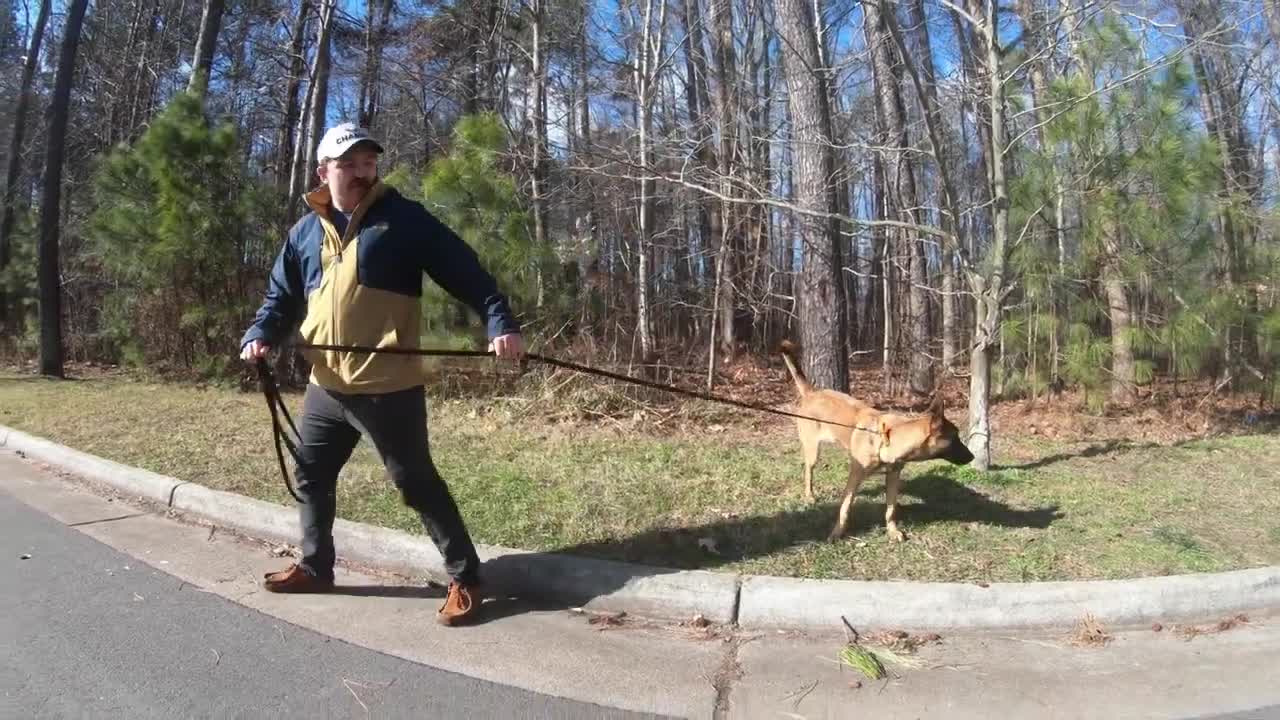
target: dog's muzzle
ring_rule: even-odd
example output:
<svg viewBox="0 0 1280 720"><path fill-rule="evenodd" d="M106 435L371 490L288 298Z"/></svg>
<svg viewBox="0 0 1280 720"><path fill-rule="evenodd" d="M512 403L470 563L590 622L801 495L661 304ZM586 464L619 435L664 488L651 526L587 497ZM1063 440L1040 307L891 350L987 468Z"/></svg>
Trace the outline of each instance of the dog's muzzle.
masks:
<svg viewBox="0 0 1280 720"><path fill-rule="evenodd" d="M943 458L956 465L966 465L974 460L974 456L970 450L962 443L956 443Z"/></svg>

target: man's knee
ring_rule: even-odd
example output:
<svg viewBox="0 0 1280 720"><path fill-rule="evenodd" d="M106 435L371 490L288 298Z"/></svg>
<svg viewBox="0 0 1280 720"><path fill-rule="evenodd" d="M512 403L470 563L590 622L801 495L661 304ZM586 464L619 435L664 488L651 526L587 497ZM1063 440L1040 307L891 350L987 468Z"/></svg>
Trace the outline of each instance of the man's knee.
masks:
<svg viewBox="0 0 1280 720"><path fill-rule="evenodd" d="M392 481L400 491L404 504L412 508L420 510L431 507L436 505L443 494L444 488L443 482L435 468L429 465L424 468L416 468L412 470L389 471Z"/></svg>

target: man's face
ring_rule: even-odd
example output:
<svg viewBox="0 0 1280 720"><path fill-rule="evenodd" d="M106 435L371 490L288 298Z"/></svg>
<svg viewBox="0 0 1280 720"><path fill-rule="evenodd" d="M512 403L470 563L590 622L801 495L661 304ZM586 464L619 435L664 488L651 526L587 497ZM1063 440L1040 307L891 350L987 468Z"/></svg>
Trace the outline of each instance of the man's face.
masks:
<svg viewBox="0 0 1280 720"><path fill-rule="evenodd" d="M337 209L348 212L356 208L377 179L377 153L373 150L357 146L340 157L326 160L318 169L320 180L329 187L333 203Z"/></svg>

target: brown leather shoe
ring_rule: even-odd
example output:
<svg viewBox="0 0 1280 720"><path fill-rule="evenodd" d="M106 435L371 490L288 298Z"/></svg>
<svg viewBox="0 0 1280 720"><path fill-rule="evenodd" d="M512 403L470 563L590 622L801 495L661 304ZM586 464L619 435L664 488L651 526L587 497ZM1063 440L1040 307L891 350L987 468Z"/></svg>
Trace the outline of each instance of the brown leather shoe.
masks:
<svg viewBox="0 0 1280 720"><path fill-rule="evenodd" d="M278 593L322 593L332 590L334 583L332 578L321 578L312 574L298 564L292 564L286 570L265 574L263 585L267 591Z"/></svg>
<svg viewBox="0 0 1280 720"><path fill-rule="evenodd" d="M447 626L463 625L474 619L481 605L481 598L478 585L469 585L451 582L448 587L447 596L436 617L438 623Z"/></svg>

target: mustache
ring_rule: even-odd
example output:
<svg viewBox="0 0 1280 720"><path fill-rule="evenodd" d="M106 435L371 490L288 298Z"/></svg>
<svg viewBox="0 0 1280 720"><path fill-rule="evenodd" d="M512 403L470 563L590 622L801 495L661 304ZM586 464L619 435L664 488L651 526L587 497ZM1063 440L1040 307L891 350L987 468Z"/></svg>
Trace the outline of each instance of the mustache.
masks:
<svg viewBox="0 0 1280 720"><path fill-rule="evenodd" d="M354 178L349 184L350 187L355 188L361 188L368 189L372 187L377 178Z"/></svg>

